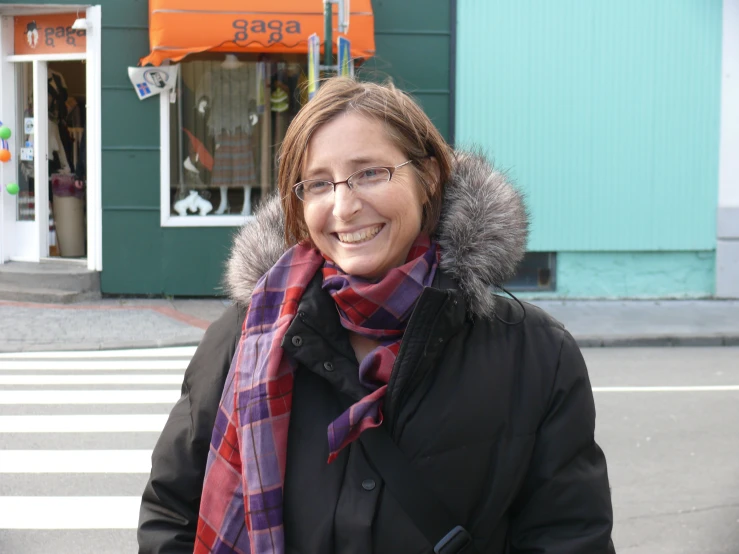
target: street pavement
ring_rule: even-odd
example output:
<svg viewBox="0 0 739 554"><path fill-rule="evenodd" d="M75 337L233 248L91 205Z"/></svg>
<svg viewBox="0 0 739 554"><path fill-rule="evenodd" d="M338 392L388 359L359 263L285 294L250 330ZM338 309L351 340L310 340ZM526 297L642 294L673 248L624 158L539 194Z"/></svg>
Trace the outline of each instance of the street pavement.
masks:
<svg viewBox="0 0 739 554"><path fill-rule="evenodd" d="M150 467L149 454L179 391L182 375L194 348L156 349L137 351L0 354L0 552L11 554L38 554L53 551L58 554L109 554L136 551L135 531L140 498ZM739 348L585 348L597 409L596 439L606 453L612 488L615 518L614 539L619 554L736 554L739 550L739 446L736 429L739 418Z"/></svg>
<svg viewBox="0 0 739 554"><path fill-rule="evenodd" d="M181 346L198 344L209 324L220 316L230 303L225 299L133 298L104 298L95 302L67 305L0 301L0 352L67 350L93 350ZM565 324L581 346L739 346L739 300L550 300L532 299L534 303Z"/></svg>
<svg viewBox="0 0 739 554"><path fill-rule="evenodd" d="M611 482L615 516L614 539L619 554L736 554L739 550L739 418L739 347L723 348L615 348L585 349L583 353L588 364L597 410L596 438L606 454Z"/></svg>

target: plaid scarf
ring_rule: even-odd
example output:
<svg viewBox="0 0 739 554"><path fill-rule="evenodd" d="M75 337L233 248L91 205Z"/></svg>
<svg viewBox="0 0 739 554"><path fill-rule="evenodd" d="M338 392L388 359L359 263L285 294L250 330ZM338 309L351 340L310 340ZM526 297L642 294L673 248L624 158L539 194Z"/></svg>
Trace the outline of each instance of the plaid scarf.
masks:
<svg viewBox="0 0 739 554"><path fill-rule="evenodd" d="M427 237L420 236L409 251L406 264L392 270L377 284L346 274L329 260L323 266L323 288L329 292L336 303L342 326L348 330L381 343L363 359L359 367L360 382L372 392L350 407L328 427L329 455L328 462L332 462L344 447L355 440L364 430L381 425L383 420L382 405L391 373L408 319L424 287L430 286L436 270L438 249Z"/></svg>
<svg viewBox="0 0 739 554"><path fill-rule="evenodd" d="M360 380L373 392L352 406L328 427L330 461L365 429L382 423L382 401L407 320L424 286L430 285L438 264L439 248L426 237L420 235L412 247L405 265L392 269L378 284L347 275L316 250L303 245L294 246L259 280L252 295L241 338L231 365L214 426L204 480L194 554L235 552L241 554L284 554L283 489L287 459L287 441L296 364L290 357L282 355L281 343L297 311L298 303L315 273L323 266L324 286L336 301L342 325L351 331L379 341L380 345L360 363Z"/></svg>

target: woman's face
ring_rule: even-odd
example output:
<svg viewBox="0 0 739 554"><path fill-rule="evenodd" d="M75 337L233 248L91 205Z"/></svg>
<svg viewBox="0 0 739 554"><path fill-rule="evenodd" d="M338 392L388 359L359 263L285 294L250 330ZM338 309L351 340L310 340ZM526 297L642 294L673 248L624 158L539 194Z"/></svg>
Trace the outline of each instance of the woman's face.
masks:
<svg viewBox="0 0 739 554"><path fill-rule="evenodd" d="M410 248L421 229L422 207L420 188L415 173L409 164L396 170L389 182L367 191L350 189L344 184L337 185L334 193L329 192L318 200L303 202L304 217L311 238L318 249L348 274L371 279L382 278L390 269L404 264ZM302 179L324 179L332 181L342 181L358 170L375 166L393 167L407 161L404 155L391 141L382 122L348 111L315 130L308 146Z"/></svg>

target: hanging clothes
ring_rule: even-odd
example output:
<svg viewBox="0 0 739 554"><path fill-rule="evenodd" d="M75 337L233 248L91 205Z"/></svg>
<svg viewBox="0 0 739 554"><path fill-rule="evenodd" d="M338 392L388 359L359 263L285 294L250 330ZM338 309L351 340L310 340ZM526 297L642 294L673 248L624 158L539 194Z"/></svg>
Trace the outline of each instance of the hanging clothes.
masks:
<svg viewBox="0 0 739 554"><path fill-rule="evenodd" d="M211 184L215 187L225 186L232 187L257 186L257 172L251 134L244 131L239 127L233 133L223 132L215 138L217 147L215 151Z"/></svg>
<svg viewBox="0 0 739 554"><path fill-rule="evenodd" d="M249 118L248 101L256 95L256 65L244 63L235 67L231 66L224 67L219 63L213 63L210 68L203 76L197 88L195 97L199 99L205 96L210 99L210 114L207 122L209 130L216 136L224 131L234 133L237 128L249 129Z"/></svg>

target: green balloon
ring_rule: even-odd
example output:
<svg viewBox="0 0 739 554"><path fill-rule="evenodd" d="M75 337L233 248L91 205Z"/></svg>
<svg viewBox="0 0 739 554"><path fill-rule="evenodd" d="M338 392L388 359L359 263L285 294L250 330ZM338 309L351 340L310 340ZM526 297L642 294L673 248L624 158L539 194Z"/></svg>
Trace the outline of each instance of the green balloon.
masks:
<svg viewBox="0 0 739 554"><path fill-rule="evenodd" d="M19 190L19 187L17 183L9 183L6 185L6 189L9 194L14 195L18 194Z"/></svg>
<svg viewBox="0 0 739 554"><path fill-rule="evenodd" d="M7 140L11 137L12 133L10 128L6 126L2 125L4 126L0 126L0 139Z"/></svg>

